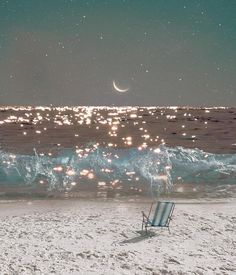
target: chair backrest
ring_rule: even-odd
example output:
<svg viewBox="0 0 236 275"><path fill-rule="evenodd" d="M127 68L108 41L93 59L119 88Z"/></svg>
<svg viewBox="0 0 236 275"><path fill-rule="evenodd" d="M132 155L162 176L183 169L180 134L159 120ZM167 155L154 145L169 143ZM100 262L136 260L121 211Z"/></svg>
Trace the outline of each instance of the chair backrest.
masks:
<svg viewBox="0 0 236 275"><path fill-rule="evenodd" d="M174 209L174 203L172 202L158 202L157 205L152 221L151 226L168 226L169 222L169 218L170 218Z"/></svg>

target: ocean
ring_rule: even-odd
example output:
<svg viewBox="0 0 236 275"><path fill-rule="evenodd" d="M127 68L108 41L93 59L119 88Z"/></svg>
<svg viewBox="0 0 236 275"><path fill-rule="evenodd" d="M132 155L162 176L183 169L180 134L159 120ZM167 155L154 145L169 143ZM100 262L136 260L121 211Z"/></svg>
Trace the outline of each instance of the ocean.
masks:
<svg viewBox="0 0 236 275"><path fill-rule="evenodd" d="M236 109L221 107L206 108L180 107L79 107L9 106L0 108L0 199L25 197L34 198L73 198L77 197L90 198L100 197L105 198L136 197L149 197L166 196L186 198L215 198L236 197Z"/></svg>

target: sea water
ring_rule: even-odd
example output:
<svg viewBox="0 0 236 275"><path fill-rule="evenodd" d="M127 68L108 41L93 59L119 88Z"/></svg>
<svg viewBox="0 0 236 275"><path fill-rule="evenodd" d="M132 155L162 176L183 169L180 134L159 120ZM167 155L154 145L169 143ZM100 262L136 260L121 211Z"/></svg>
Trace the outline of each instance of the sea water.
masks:
<svg viewBox="0 0 236 275"><path fill-rule="evenodd" d="M1 131L0 170L0 191L1 197L28 196L65 196L69 197L92 196L147 196L151 197L160 195L181 196L234 197L236 193L236 155L234 151L234 141L231 135L227 138L228 146L225 140L217 146L223 130L227 139L226 132L235 131L234 119L235 115L234 109L220 108L222 109L156 108L135 107L109 108L105 107L83 108L22 107L12 108L2 108L0 125ZM212 137L212 131L216 136L218 130L218 136ZM168 126L170 123L175 126Z"/></svg>

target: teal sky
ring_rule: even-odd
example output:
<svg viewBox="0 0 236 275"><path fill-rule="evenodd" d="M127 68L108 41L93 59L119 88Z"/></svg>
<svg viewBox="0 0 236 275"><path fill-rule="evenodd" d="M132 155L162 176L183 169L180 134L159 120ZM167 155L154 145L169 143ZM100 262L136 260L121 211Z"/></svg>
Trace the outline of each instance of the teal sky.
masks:
<svg viewBox="0 0 236 275"><path fill-rule="evenodd" d="M0 0L0 105L7 105L111 105L152 105L235 106L236 100L236 1L232 0L177 0L106 0L69 0ZM130 89L125 93L116 92L112 84L114 79L119 88Z"/></svg>

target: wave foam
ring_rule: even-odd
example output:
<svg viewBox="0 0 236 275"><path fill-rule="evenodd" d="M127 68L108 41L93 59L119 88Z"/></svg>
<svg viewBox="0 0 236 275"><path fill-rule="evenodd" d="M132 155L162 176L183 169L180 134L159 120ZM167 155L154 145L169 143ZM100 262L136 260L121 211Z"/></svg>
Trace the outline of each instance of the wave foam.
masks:
<svg viewBox="0 0 236 275"><path fill-rule="evenodd" d="M34 156L18 154L14 155L0 150L0 184L11 185L17 185L36 186L40 183L47 182L48 190L67 190L71 188L79 182L89 184L91 181L110 185L118 183L122 184L137 183L141 182L144 183L153 190L163 191L171 189L174 183L181 182L195 184L235 184L236 172L236 154L210 154L198 149L185 149L181 147L170 148L170 147L161 146L157 148L151 148L140 150L133 148L128 149L94 148L83 150L61 152L58 157L40 156L36 151Z"/></svg>

